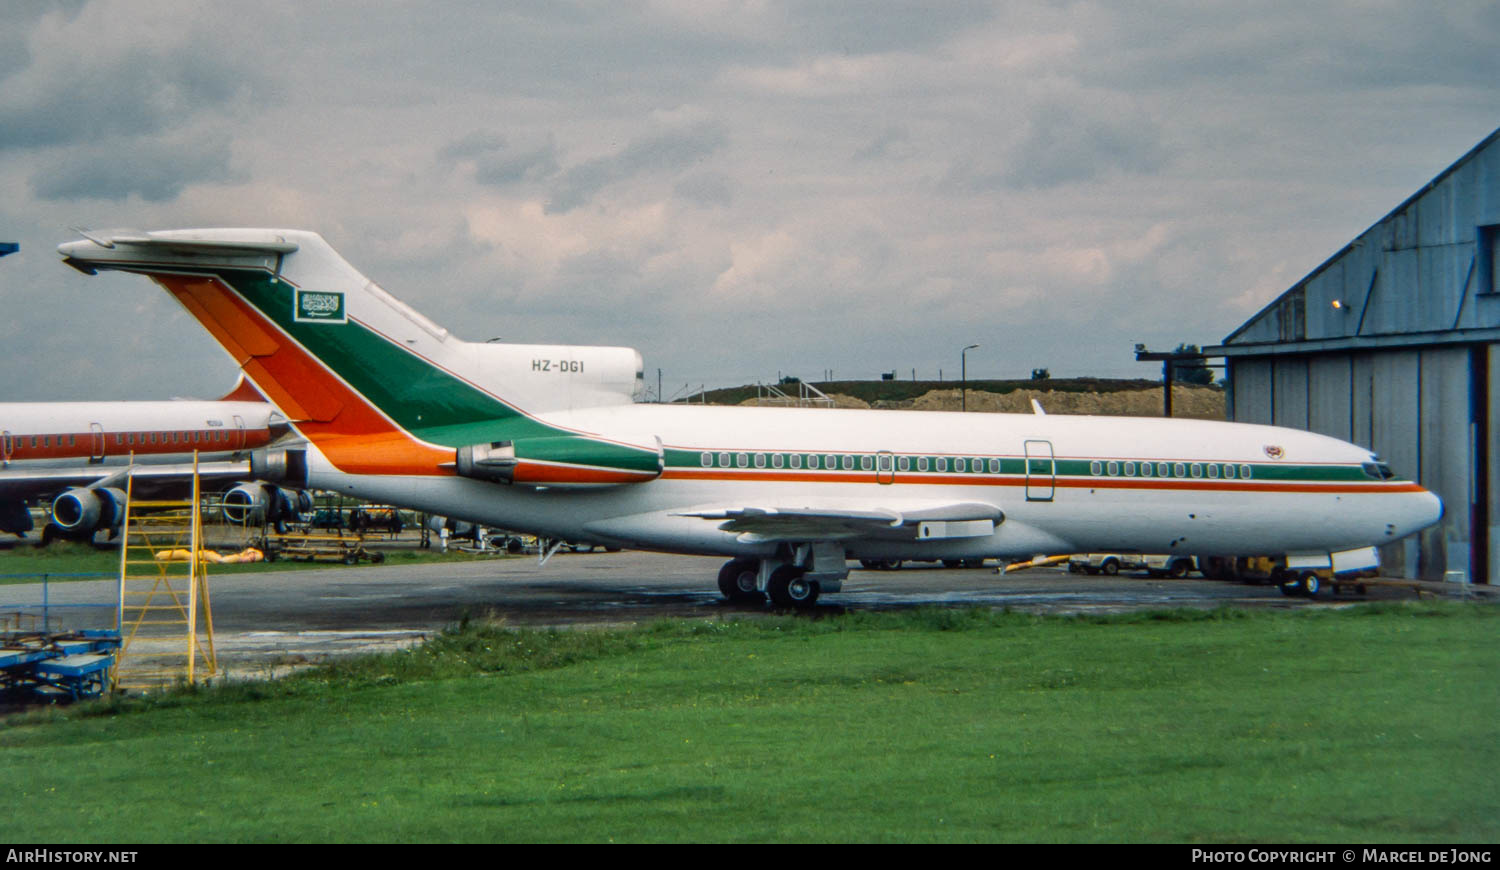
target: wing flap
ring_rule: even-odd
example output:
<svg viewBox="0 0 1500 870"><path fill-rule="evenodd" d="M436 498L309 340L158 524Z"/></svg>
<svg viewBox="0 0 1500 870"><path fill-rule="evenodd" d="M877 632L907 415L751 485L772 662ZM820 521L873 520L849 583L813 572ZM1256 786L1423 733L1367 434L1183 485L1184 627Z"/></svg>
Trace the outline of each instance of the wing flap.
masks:
<svg viewBox="0 0 1500 870"><path fill-rule="evenodd" d="M901 505L747 506L712 508L678 512L673 515L720 521L719 530L740 534L750 541L845 540L864 537L911 538L964 537L990 533L1005 516L996 505L979 502L943 503L922 502Z"/></svg>

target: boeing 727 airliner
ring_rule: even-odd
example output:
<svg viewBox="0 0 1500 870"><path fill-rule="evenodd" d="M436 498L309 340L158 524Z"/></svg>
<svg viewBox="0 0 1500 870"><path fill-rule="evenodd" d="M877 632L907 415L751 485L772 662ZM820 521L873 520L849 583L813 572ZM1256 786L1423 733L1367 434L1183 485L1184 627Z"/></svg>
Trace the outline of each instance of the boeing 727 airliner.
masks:
<svg viewBox="0 0 1500 870"><path fill-rule="evenodd" d="M641 549L729 556L717 579L726 597L805 607L843 584L847 559L963 559L1077 552L1136 552L1205 555L1289 555L1304 560L1395 541L1439 520L1440 500L1359 446L1302 431L1257 425L1162 419L637 404L642 367L640 355L627 348L472 343L458 339L362 276L315 233L264 228L96 233L58 248L66 263L89 274L105 268L149 275L199 320L307 441L306 448L258 455L255 474L538 535Z"/></svg>

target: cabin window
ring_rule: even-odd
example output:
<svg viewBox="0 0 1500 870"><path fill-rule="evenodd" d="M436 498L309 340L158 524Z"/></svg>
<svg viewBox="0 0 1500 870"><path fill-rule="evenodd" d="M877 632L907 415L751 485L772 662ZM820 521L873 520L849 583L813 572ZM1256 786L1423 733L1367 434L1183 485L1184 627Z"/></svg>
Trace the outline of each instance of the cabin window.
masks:
<svg viewBox="0 0 1500 870"><path fill-rule="evenodd" d="M1119 475L1119 464L1113 460L1107 463L1107 475L1113 477Z"/></svg>
<svg viewBox="0 0 1500 870"><path fill-rule="evenodd" d="M773 454L771 458L772 467L777 469L784 467L784 455L777 453L779 454Z"/></svg>
<svg viewBox="0 0 1500 870"><path fill-rule="evenodd" d="M837 458L833 455L824 455L824 468L828 470L836 470L838 467Z"/></svg>
<svg viewBox="0 0 1500 870"><path fill-rule="evenodd" d="M897 458L897 466L898 470L904 472L910 470L910 459L906 456L902 456Z"/></svg>
<svg viewBox="0 0 1500 870"><path fill-rule="evenodd" d="M878 466L880 471L889 471L893 470L893 457L888 454L885 454L878 457Z"/></svg>
<svg viewBox="0 0 1500 870"><path fill-rule="evenodd" d="M957 457L954 461L954 470L958 472L965 472L967 468L966 458L962 457Z"/></svg>
<svg viewBox="0 0 1500 870"><path fill-rule="evenodd" d="M1000 470L1000 460L991 458L993 459L988 460L988 469L991 474L997 474Z"/></svg>
<svg viewBox="0 0 1500 870"><path fill-rule="evenodd" d="M731 463L731 458L729 453L725 452L720 452L718 455L718 465L721 467L728 467Z"/></svg>
<svg viewBox="0 0 1500 870"><path fill-rule="evenodd" d="M802 462L802 456L799 454L792 454L788 457L789 467L793 469L800 469Z"/></svg>
<svg viewBox="0 0 1500 870"><path fill-rule="evenodd" d="M920 472L925 472L929 470L929 458L925 456L922 456L917 458L917 470Z"/></svg>
<svg viewBox="0 0 1500 870"><path fill-rule="evenodd" d="M866 455L860 457L860 469L866 471L871 471L874 467L873 457Z"/></svg>
<svg viewBox="0 0 1500 870"><path fill-rule="evenodd" d="M50 436L43 436L43 447L51 447L51 440Z"/></svg>
<svg viewBox="0 0 1500 870"><path fill-rule="evenodd" d="M749 458L747 453L736 453L736 466L740 468L746 468L749 464Z"/></svg>
<svg viewBox="0 0 1500 870"><path fill-rule="evenodd" d="M711 467L713 463L713 457L711 453L703 452L700 456L700 465L703 467Z"/></svg>
<svg viewBox="0 0 1500 870"><path fill-rule="evenodd" d="M1153 464L1147 461L1142 461L1139 465L1140 475L1144 477L1150 477L1153 473Z"/></svg>
<svg viewBox="0 0 1500 870"><path fill-rule="evenodd" d="M1219 476L1219 466L1216 464L1208 464L1206 467L1208 477L1216 480Z"/></svg>
<svg viewBox="0 0 1500 870"><path fill-rule="evenodd" d="M1125 462L1123 465L1123 472L1125 476L1130 477L1135 476L1136 470L1135 462Z"/></svg>
<svg viewBox="0 0 1500 870"><path fill-rule="evenodd" d="M842 466L843 470L854 470L854 457L851 455L844 455L842 458Z"/></svg>
<svg viewBox="0 0 1500 870"><path fill-rule="evenodd" d="M1096 476L1103 474L1103 467L1101 462L1096 460L1097 461L1091 461L1090 466L1090 474Z"/></svg>
<svg viewBox="0 0 1500 870"><path fill-rule="evenodd" d="M76 446L75 435L70 434L68 437L68 443L70 447Z"/></svg>
<svg viewBox="0 0 1500 870"><path fill-rule="evenodd" d="M819 466L818 456L814 454L809 454L807 458L807 467L810 469L817 469Z"/></svg>
<svg viewBox="0 0 1500 870"><path fill-rule="evenodd" d="M976 473L982 473L984 469L984 459L976 457L971 460L971 469Z"/></svg>
<svg viewBox="0 0 1500 870"><path fill-rule="evenodd" d="M937 472L946 472L948 469L948 461L946 457L937 457L935 467Z"/></svg>
<svg viewBox="0 0 1500 870"><path fill-rule="evenodd" d="M1240 472L1240 477L1243 479L1250 479L1252 476L1252 466L1245 464L1239 466Z"/></svg>
<svg viewBox="0 0 1500 870"><path fill-rule="evenodd" d="M759 453L754 454L754 464L756 468L766 468L766 458L765 454Z"/></svg>
<svg viewBox="0 0 1500 870"><path fill-rule="evenodd" d="M1236 467L1231 464L1226 464L1223 468L1224 477L1232 479L1236 477Z"/></svg>
<svg viewBox="0 0 1500 870"><path fill-rule="evenodd" d="M1192 478L1201 478L1203 474L1202 466L1198 463L1192 463L1190 466L1190 470Z"/></svg>
<svg viewBox="0 0 1500 870"><path fill-rule="evenodd" d="M124 436L117 433L115 437L115 441L117 445L122 445L124 442Z"/></svg>
<svg viewBox="0 0 1500 870"><path fill-rule="evenodd" d="M31 438L31 447L34 448L38 447L38 436L33 435Z"/></svg>
<svg viewBox="0 0 1500 870"><path fill-rule="evenodd" d="M1160 477L1167 477L1171 476L1171 468L1169 464L1165 463L1158 463L1156 466L1156 475Z"/></svg>

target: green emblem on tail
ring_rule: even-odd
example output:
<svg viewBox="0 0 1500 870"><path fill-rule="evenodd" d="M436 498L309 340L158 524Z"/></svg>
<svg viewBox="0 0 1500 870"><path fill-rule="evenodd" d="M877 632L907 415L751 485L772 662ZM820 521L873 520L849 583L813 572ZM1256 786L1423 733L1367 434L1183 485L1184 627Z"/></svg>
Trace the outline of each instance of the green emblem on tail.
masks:
<svg viewBox="0 0 1500 870"><path fill-rule="evenodd" d="M335 292L324 292L297 290L295 294L294 320L298 322L347 323L344 294Z"/></svg>

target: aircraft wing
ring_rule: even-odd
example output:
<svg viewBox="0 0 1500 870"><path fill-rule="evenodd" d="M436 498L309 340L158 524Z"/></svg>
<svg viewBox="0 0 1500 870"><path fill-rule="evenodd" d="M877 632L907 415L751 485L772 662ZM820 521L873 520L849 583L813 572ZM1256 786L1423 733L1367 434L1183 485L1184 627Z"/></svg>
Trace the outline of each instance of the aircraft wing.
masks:
<svg viewBox="0 0 1500 870"><path fill-rule="evenodd" d="M57 493L76 487L88 487L100 484L124 489L126 466L81 465L35 469L0 469L0 499L9 500L21 499L27 500ZM136 466L133 474L135 491L155 495L176 489L185 493L189 488L192 471L192 463ZM224 483L251 479L248 462L217 461L199 464L200 485Z"/></svg>
<svg viewBox="0 0 1500 870"><path fill-rule="evenodd" d="M886 505L742 506L679 512L674 515L722 521L717 528L761 541L844 540L867 537L906 538L932 538L963 537L991 533L995 525L1004 520L1003 512L995 505L979 502L909 502Z"/></svg>

